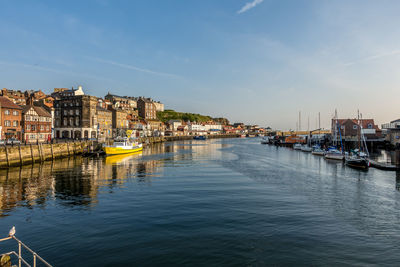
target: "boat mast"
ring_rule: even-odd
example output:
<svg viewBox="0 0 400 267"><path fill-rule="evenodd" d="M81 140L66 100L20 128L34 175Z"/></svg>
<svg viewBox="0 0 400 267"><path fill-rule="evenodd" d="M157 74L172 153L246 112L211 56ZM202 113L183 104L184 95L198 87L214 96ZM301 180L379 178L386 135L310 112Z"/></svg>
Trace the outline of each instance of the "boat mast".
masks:
<svg viewBox="0 0 400 267"><path fill-rule="evenodd" d="M358 111L358 129L359 129L357 133L359 133L356 135L358 135L359 151L360 154L361 150L361 129L360 118L360 114L358 109L357 113Z"/></svg>

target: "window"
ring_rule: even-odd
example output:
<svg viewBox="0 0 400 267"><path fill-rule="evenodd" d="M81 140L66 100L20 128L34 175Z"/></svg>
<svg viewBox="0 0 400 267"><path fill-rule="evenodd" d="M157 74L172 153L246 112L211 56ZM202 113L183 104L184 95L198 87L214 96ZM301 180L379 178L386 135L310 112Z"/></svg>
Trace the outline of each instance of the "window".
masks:
<svg viewBox="0 0 400 267"><path fill-rule="evenodd" d="M4 114L6 115L10 115L10 111L9 110L5 110Z"/></svg>
<svg viewBox="0 0 400 267"><path fill-rule="evenodd" d="M369 128L367 129L372 129L373 127L373 126L370 122L367 127Z"/></svg>
<svg viewBox="0 0 400 267"><path fill-rule="evenodd" d="M67 110L64 110L64 114L66 117L67 113Z"/></svg>
<svg viewBox="0 0 400 267"><path fill-rule="evenodd" d="M70 104L71 108L73 105L72 101Z"/></svg>
<svg viewBox="0 0 400 267"><path fill-rule="evenodd" d="M13 115L16 116L20 115L19 114L19 112L17 111L13 111Z"/></svg>
<svg viewBox="0 0 400 267"><path fill-rule="evenodd" d="M356 130L357 129L357 125L353 125L353 129Z"/></svg>
<svg viewBox="0 0 400 267"><path fill-rule="evenodd" d="M7 120L4 121L5 125L6 126L11 126L11 121Z"/></svg>
<svg viewBox="0 0 400 267"><path fill-rule="evenodd" d="M76 115L79 115L79 109L76 109L75 112Z"/></svg>
<svg viewBox="0 0 400 267"><path fill-rule="evenodd" d="M59 110L56 110L55 113L56 116L59 116L59 112L60 114Z"/></svg>
<svg viewBox="0 0 400 267"><path fill-rule="evenodd" d="M25 121L26 119L26 121L30 121L31 117L30 115L26 115Z"/></svg>
<svg viewBox="0 0 400 267"><path fill-rule="evenodd" d="M32 134L31 137L31 139L36 139L36 134Z"/></svg>
<svg viewBox="0 0 400 267"><path fill-rule="evenodd" d="M31 128L30 124L27 124L26 126L27 130L30 130Z"/></svg>
<svg viewBox="0 0 400 267"><path fill-rule="evenodd" d="M36 130L36 125L31 125L31 130L34 131Z"/></svg>
<svg viewBox="0 0 400 267"><path fill-rule="evenodd" d="M17 127L18 125L18 121L14 120L13 123L13 127Z"/></svg>
<svg viewBox="0 0 400 267"><path fill-rule="evenodd" d="M59 127L60 125L60 120L58 119L56 119L55 124L56 127Z"/></svg>
<svg viewBox="0 0 400 267"><path fill-rule="evenodd" d="M68 123L67 118L64 118L63 122L63 126L67 126L67 121Z"/></svg>
<svg viewBox="0 0 400 267"><path fill-rule="evenodd" d="M44 130L44 126L42 125L40 125L40 130L43 131Z"/></svg>
<svg viewBox="0 0 400 267"><path fill-rule="evenodd" d="M48 126L46 126L46 130L49 131L50 129L50 127Z"/></svg>
<svg viewBox="0 0 400 267"><path fill-rule="evenodd" d="M340 127L343 131L345 128L345 126L343 125Z"/></svg>
<svg viewBox="0 0 400 267"><path fill-rule="evenodd" d="M80 117L76 117L75 120L75 125L78 126L79 126L79 121L80 123L79 118Z"/></svg>
<svg viewBox="0 0 400 267"><path fill-rule="evenodd" d="M73 111L72 108L69 112L70 115L73 115Z"/></svg>
<svg viewBox="0 0 400 267"><path fill-rule="evenodd" d="M69 120L69 125L72 126L73 126L73 120L72 116Z"/></svg>

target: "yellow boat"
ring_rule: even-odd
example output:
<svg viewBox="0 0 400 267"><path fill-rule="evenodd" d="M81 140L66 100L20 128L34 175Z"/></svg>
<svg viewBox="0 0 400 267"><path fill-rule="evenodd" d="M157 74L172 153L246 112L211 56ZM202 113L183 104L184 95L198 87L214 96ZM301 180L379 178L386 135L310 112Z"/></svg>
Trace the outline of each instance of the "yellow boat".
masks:
<svg viewBox="0 0 400 267"><path fill-rule="evenodd" d="M137 152L128 154L110 155L105 158L105 160L106 164L113 165L118 164L122 164L126 162L128 162L133 158L135 158L142 154L141 150L140 152Z"/></svg>
<svg viewBox="0 0 400 267"><path fill-rule="evenodd" d="M128 138L123 138L122 140L120 139L115 140L113 144L111 145L107 145L103 146L103 149L107 155L116 155L134 153L141 151L142 151L143 148L141 143L133 143L129 142Z"/></svg>

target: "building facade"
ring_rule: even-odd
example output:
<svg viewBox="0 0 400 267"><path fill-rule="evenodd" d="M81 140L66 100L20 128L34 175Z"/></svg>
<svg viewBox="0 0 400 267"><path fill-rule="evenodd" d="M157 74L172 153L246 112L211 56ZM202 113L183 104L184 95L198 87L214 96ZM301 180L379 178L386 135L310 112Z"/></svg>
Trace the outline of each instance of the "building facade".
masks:
<svg viewBox="0 0 400 267"><path fill-rule="evenodd" d="M0 96L0 119L1 123L0 130L1 139L6 139L15 138L21 140L22 136L21 119L22 121L22 108L14 103L6 97Z"/></svg>
<svg viewBox="0 0 400 267"><path fill-rule="evenodd" d="M27 143L33 143L50 141L52 132L52 118L51 114L42 107L32 105L28 105L23 107L22 114L22 118L23 140Z"/></svg>
<svg viewBox="0 0 400 267"><path fill-rule="evenodd" d="M111 111L99 106L96 107L97 117L97 124L98 122L97 130L98 138L103 140L107 140L108 138L112 138L112 119L113 121L112 111Z"/></svg>
<svg viewBox="0 0 400 267"><path fill-rule="evenodd" d="M70 95L66 94L64 95L60 95L60 98L54 101L55 116L54 128L55 126L55 137L58 138L85 139L97 137L98 124L97 123L97 97L86 95Z"/></svg>
<svg viewBox="0 0 400 267"><path fill-rule="evenodd" d="M146 98L139 98L138 102L137 103L139 116L143 119L148 120L153 120L157 118L157 116L156 112L157 112L156 108L154 104L150 99Z"/></svg>

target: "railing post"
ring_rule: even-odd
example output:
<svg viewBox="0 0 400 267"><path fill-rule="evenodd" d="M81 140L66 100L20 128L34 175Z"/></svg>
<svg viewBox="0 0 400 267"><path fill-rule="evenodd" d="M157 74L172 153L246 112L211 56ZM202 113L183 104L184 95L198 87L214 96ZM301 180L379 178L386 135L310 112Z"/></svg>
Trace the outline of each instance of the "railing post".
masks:
<svg viewBox="0 0 400 267"><path fill-rule="evenodd" d="M18 256L18 266L21 267L21 261L22 257L21 252L21 243L22 242L18 241L18 251L19 249Z"/></svg>
<svg viewBox="0 0 400 267"><path fill-rule="evenodd" d="M33 253L33 267L36 267L36 253Z"/></svg>

